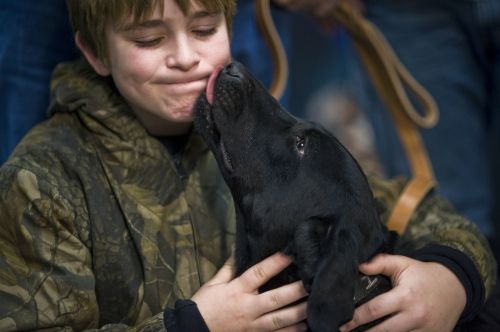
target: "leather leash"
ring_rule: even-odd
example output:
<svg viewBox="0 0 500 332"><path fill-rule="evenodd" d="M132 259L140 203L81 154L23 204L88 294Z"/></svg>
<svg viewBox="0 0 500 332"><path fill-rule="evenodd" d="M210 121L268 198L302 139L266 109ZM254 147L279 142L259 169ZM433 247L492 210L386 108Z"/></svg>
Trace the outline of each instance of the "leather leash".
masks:
<svg viewBox="0 0 500 332"><path fill-rule="evenodd" d="M273 72L271 84L268 90L277 101L281 98L285 90L288 78L288 59L276 27L272 18L270 0L254 0L254 5L256 22L260 29L264 40L268 46L271 54L271 59L273 63Z"/></svg>
<svg viewBox="0 0 500 332"><path fill-rule="evenodd" d="M438 111L436 103L432 97L413 77L402 64L380 31L347 3L341 1L332 13L332 17L343 26L350 35L361 60L380 96L391 114L410 166L412 176L400 195L389 217L387 224L389 228L396 231L400 234L404 232L416 208L423 199L437 184L427 152L421 138L418 127L430 128L438 122ZM257 21L262 31L264 38L270 49L275 68L270 91L276 99L280 98L284 90L288 76L288 64L284 50L270 13L270 0L254 0ZM422 108L423 116L418 112L410 101L407 92L412 93L419 102Z"/></svg>

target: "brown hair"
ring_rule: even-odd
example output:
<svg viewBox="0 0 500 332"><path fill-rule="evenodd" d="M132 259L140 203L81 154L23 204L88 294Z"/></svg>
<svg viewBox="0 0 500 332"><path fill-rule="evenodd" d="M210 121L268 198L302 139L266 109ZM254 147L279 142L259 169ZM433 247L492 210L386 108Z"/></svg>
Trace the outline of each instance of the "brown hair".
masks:
<svg viewBox="0 0 500 332"><path fill-rule="evenodd" d="M142 20L153 13L156 8L163 10L164 0L66 0L69 16L74 32L79 32L83 42L98 58L103 59L107 58L107 52L105 35L108 24L112 24L114 28L119 28L127 17L132 16L135 23ZM221 12L225 15L228 31L231 31L232 20L236 10L235 0L174 0L184 14L187 14L193 1L205 8L210 12Z"/></svg>

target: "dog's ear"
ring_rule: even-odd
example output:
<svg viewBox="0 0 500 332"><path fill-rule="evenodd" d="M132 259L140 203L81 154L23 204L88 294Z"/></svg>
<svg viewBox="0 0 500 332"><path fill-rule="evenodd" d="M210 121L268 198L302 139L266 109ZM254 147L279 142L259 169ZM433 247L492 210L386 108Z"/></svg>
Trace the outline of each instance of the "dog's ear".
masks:
<svg viewBox="0 0 500 332"><path fill-rule="evenodd" d="M284 251L284 253L294 257L294 262L298 269L299 278L303 281L304 288L309 292L311 292L312 283L317 270L317 265L322 252L325 248L326 240L330 224L328 220L321 218L311 218L297 224L293 237L293 241L290 241Z"/></svg>
<svg viewBox="0 0 500 332"><path fill-rule="evenodd" d="M308 300L308 323L312 331L337 331L340 325L351 319L354 311L354 305L353 301L354 293L354 281L358 274L358 259L357 254L360 248L361 235L358 229L349 222L342 222L336 221L330 225L322 246L320 255L316 265L316 271L313 281Z"/></svg>
<svg viewBox="0 0 500 332"><path fill-rule="evenodd" d="M341 217L342 221L333 216L328 218L311 218L298 224L295 230L293 241L288 244L285 253L293 256L300 277L303 282L305 289L309 292L308 305L308 323L312 331L318 332L327 331L337 331L340 325L352 318L354 310L354 281L358 274L358 256L362 235L357 227L346 217Z"/></svg>

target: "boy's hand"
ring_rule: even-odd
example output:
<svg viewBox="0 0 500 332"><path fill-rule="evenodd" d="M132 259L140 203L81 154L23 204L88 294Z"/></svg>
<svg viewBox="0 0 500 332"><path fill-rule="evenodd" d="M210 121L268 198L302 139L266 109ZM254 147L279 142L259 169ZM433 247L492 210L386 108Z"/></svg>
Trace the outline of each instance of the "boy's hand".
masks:
<svg viewBox="0 0 500 332"><path fill-rule="evenodd" d="M373 260L360 266L360 272L369 275L383 274L390 277L394 286L392 290L376 297L356 309L352 321L341 327L342 332L351 330L356 327L385 316L390 315L387 319L369 330L370 332L381 331L427 331L444 332L453 330L465 306L466 300L465 290L456 276L449 270L441 264L430 262L422 262L403 256L382 254L376 256Z"/></svg>
<svg viewBox="0 0 500 332"><path fill-rule="evenodd" d="M290 304L302 299L307 295L300 281L290 284L259 294L257 289L264 284L271 278L279 273L291 263L291 258L281 253L277 253L265 259L247 270L239 278L234 278L234 262L231 258L209 282L205 283L191 299L197 303L198 308L208 327L212 331L306 331L306 302L287 307Z"/></svg>

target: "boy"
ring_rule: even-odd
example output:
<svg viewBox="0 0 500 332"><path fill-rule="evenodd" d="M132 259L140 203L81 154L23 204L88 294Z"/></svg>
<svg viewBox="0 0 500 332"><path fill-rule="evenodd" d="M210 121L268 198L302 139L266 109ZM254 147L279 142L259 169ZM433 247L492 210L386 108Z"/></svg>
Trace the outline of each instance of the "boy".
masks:
<svg viewBox="0 0 500 332"><path fill-rule="evenodd" d="M288 306L306 296L300 281L259 295L256 289L291 263L289 258L277 253L256 265L239 277L234 277L231 263L224 265L234 238L234 217L230 195L207 148L191 127L193 105L213 69L230 61L229 40L234 1L187 0L125 1L119 0L67 0L77 44L86 60L60 66L55 72L52 84L51 119L31 131L0 171L0 217L4 224L0 232L0 330L69 329L203 331L273 330L288 331L305 331L306 302ZM383 273L392 277L395 289L358 308L352 323L345 328L391 314L379 327L393 331L419 328L440 331L451 330L461 316L464 321L475 314L494 283L495 265L485 242L472 225L456 215L438 198L430 198L422 207L406 234L419 243L421 250L411 255L428 263L401 256L381 256L361 269L368 274ZM373 187L389 208L402 184L374 181ZM379 309L370 311L370 303Z"/></svg>

